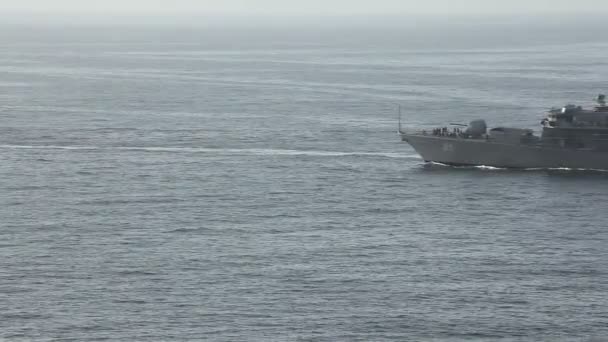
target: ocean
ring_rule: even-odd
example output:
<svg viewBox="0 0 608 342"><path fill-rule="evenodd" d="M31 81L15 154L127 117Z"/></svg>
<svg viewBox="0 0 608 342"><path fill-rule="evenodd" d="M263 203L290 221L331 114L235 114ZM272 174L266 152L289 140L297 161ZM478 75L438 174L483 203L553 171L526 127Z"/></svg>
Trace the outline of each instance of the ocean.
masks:
<svg viewBox="0 0 608 342"><path fill-rule="evenodd" d="M397 27L374 30L348 29L270 30L138 28L12 28L0 36L0 340L13 341L471 341L600 341L608 336L608 172L571 170L511 170L488 168L456 168L426 164L397 134L397 105L402 105L404 125L415 129L483 118L490 124L537 129L546 109L572 102L590 107L599 92L608 92L608 37L587 30L474 30L421 32Z"/></svg>

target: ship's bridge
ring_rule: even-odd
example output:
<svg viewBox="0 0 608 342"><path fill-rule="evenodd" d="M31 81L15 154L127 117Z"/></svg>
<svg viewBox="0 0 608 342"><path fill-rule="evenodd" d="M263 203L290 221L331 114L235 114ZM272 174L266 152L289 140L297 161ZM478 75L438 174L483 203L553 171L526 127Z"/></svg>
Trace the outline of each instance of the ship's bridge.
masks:
<svg viewBox="0 0 608 342"><path fill-rule="evenodd" d="M597 100L598 104L593 110L586 110L579 106L572 105L568 105L560 109L554 109L550 110L546 118L541 122L543 126L542 140L544 144L553 145L570 148L585 149L591 149L604 151L608 151L608 107L606 104L604 95L600 95Z"/></svg>
<svg viewBox="0 0 608 342"><path fill-rule="evenodd" d="M593 110L584 110L581 106L568 105L560 109L551 109L546 118L542 121L542 125L546 127L575 128L587 127L594 128L599 128L604 127L608 129L608 106L598 106Z"/></svg>

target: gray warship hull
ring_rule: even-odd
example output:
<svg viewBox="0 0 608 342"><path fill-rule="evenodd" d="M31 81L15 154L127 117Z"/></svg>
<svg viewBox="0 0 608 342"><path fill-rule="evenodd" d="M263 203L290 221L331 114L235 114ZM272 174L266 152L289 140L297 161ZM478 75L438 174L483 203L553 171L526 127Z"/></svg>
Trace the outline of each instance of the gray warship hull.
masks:
<svg viewBox="0 0 608 342"><path fill-rule="evenodd" d="M402 141L408 142L425 161L457 166L488 166L502 168L518 168L522 169L537 168L560 168L608 170L608 153L590 149L563 148L539 144L531 145L502 143L484 139L468 139L419 134L409 134L401 132Z"/></svg>

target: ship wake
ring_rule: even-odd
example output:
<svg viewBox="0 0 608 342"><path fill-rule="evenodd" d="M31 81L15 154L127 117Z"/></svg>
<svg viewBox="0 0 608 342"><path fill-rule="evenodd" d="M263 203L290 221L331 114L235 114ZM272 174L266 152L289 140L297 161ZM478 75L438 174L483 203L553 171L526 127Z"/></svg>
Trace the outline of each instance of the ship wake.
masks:
<svg viewBox="0 0 608 342"><path fill-rule="evenodd" d="M146 152L171 153L195 153L225 155L245 155L268 156L299 156L322 157L372 157L402 159L419 159L418 155L412 154L381 152L355 151L333 151L311 150L279 149L274 149L254 148L248 149L226 148L181 147L163 147L115 146L75 146L53 145L0 145L0 149L27 150L48 150L85 151Z"/></svg>
<svg viewBox="0 0 608 342"><path fill-rule="evenodd" d="M498 167L483 165L451 165L438 162L430 162L425 164L426 166L443 168L459 169L470 170L493 171L507 171L514 172L512 171L525 172L552 171L555 172L608 172L607 169L579 168L568 168L564 167L550 168L512 168Z"/></svg>

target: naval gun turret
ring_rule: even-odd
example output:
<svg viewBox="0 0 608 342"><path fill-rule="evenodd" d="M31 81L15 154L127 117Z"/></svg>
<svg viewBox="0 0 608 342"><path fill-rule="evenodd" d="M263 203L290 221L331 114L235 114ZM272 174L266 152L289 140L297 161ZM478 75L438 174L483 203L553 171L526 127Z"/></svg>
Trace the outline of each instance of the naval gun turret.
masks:
<svg viewBox="0 0 608 342"><path fill-rule="evenodd" d="M469 123L469 124L466 130L465 129L465 134L466 134L474 138L479 138L485 135L487 131L487 126L485 120L474 120Z"/></svg>
<svg viewBox="0 0 608 342"><path fill-rule="evenodd" d="M603 94L599 94L597 100L597 104L598 102L599 106L604 107L606 106L606 96Z"/></svg>
<svg viewBox="0 0 608 342"><path fill-rule="evenodd" d="M598 106L595 107L595 111L598 112L608 112L608 107L606 101L606 96L603 94L599 94L597 99L596 100Z"/></svg>

